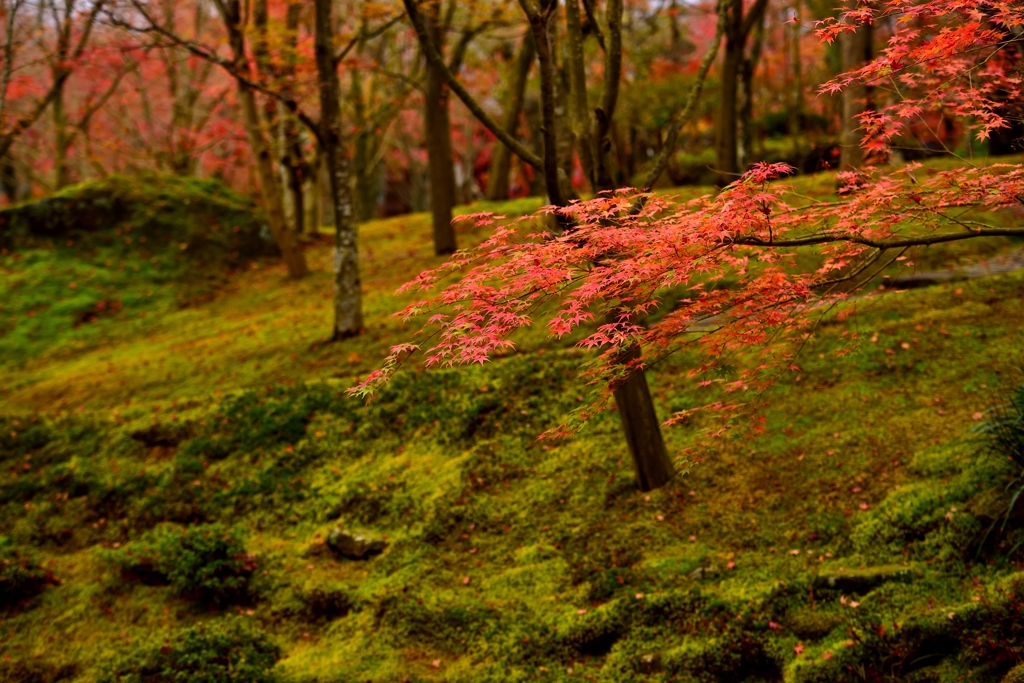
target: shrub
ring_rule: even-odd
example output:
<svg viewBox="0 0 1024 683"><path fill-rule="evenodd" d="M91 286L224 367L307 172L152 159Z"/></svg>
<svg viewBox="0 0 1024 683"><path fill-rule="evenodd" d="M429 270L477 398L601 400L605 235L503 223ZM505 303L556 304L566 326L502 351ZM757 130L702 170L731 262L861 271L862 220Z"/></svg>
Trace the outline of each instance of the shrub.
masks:
<svg viewBox="0 0 1024 683"><path fill-rule="evenodd" d="M262 683L272 683L278 679L273 670L274 665L282 658L282 651L267 635L255 629L243 618L232 618L223 621L186 628L161 643L146 643L108 664L99 677L100 683Z"/></svg>
<svg viewBox="0 0 1024 683"><path fill-rule="evenodd" d="M51 571L41 566L35 553L30 550L15 548L4 538L0 536L0 607L6 607L20 603L40 593L47 586L58 582Z"/></svg>
<svg viewBox="0 0 1024 683"><path fill-rule="evenodd" d="M142 539L119 549L104 552L107 560L120 567L123 576L146 583L169 584L181 595L203 601L222 603L245 598L256 563L254 556L246 552L241 536L237 531L218 524L209 524L183 528L169 525L156 528Z"/></svg>

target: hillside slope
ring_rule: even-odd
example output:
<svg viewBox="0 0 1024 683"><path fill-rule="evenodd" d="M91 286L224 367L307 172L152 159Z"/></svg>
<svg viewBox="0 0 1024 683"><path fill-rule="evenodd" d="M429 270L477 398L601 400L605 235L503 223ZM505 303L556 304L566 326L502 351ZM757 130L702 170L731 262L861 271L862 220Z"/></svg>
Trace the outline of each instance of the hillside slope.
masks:
<svg viewBox="0 0 1024 683"><path fill-rule="evenodd" d="M319 681L825 681L999 681L1024 655L1021 621L1024 531L1019 513L1004 518L1020 465L985 450L971 430L1020 383L1024 277L1018 273L858 301L856 315L824 323L801 357L802 372L775 385L764 436L697 441L695 425L665 430L673 452L689 452L687 470L663 490L637 493L615 414L602 414L573 439L551 444L535 439L582 400L572 376L583 352L527 335L518 353L484 367L425 373L408 371L368 406L343 391L408 332L386 317L403 301L390 292L416 269L433 264L425 215L373 222L362 230L368 334L342 344L324 344L329 326L328 246L309 247L313 277L290 283L279 265L263 261L237 275L209 301L154 312L143 325L120 330L115 318L89 349L42 351L0 371L0 522L1 681L132 681L218 657L246 680ZM695 404L682 355L657 367L650 376L661 415ZM384 552L355 561L335 552L337 527L385 542ZM202 676L194 669L189 680L225 680L224 669ZM463 239L479 239L480 231L463 226Z"/></svg>

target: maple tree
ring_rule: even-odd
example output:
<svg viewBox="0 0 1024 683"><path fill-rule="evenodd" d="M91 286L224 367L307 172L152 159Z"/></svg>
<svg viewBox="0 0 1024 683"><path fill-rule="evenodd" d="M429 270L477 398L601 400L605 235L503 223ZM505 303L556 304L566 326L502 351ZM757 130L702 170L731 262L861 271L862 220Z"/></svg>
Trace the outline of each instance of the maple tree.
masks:
<svg viewBox="0 0 1024 683"><path fill-rule="evenodd" d="M478 247L458 253L441 268L422 273L405 289L426 292L454 273L459 280L399 313L404 319L426 315L430 342L397 344L381 368L353 390L367 394L391 376L409 354L422 350L427 367L481 363L516 346L511 336L553 306L546 328L557 338L584 329L579 346L599 352L595 360L581 366L582 380L613 391L659 358L687 347L700 353L690 374L699 385L720 390L704 407L730 415L756 413L760 392L783 371L798 371L793 348L779 341L809 332L809 323L873 277L892 257L903 258L914 248L976 238L1024 235L1024 229L988 223L963 210L1004 211L1024 204L1024 166L1003 164L975 165L948 171L927 171L914 162L898 170L843 172L838 201L802 200L800 206L785 202L785 186L775 181L794 170L787 164L758 164L719 194L680 205L659 196L627 189L544 209L568 228L559 234L522 228L530 223L497 224L495 215L478 216L481 225L496 225L492 235ZM1016 30L1024 24L1024 8L991 1L967 7L953 0L895 0L880 10L865 3L817 25L817 34L827 42L887 15L900 26L879 58L822 86L823 93L883 81L891 88L892 102L861 114L865 150L884 151L891 140L933 109L964 118L981 140L1006 123L1020 94ZM612 391L603 391L553 434L560 434L606 406ZM724 358L739 354L754 356L733 378L722 379L711 373ZM652 325L644 323L672 290L682 292L677 304ZM806 248L820 255L820 268L808 270L795 259ZM634 458L642 487L642 463ZM730 286L715 286L728 277Z"/></svg>

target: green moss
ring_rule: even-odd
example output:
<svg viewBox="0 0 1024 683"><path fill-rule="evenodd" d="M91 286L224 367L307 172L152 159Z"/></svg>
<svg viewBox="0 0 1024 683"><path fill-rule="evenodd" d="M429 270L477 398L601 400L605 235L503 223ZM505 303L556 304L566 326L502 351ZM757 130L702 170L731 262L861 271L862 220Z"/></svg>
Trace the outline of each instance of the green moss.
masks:
<svg viewBox="0 0 1024 683"><path fill-rule="evenodd" d="M130 652L106 664L99 678L100 683L170 683L187 680L191 683L221 683L227 681L241 683L272 683L278 679L273 668L282 655L282 650L264 634L255 629L244 620L236 618L220 620L183 629L161 642L157 639L136 645Z"/></svg>
<svg viewBox="0 0 1024 683"><path fill-rule="evenodd" d="M36 596L49 585L57 584L57 580L51 570L40 565L40 556L31 548L19 548L12 545L7 538L0 537L0 608L18 605Z"/></svg>
<svg viewBox="0 0 1024 683"><path fill-rule="evenodd" d="M801 353L802 373L784 377L767 395L765 434L756 439L738 430L710 443L696 438L704 418L664 432L672 452L687 453L688 469L662 490L637 492L616 414L602 413L570 440L536 440L586 398L573 377L584 355L533 330L520 335L517 352L480 368L404 373L368 405L350 398L344 390L410 331L387 316L409 300L391 293L411 271L435 264L426 215L367 223L361 229L368 334L325 345L330 323L330 248L315 245L306 251L315 273L303 281L285 281L281 265L267 262L234 275L232 285L201 305L155 309L144 325L102 318L74 330L96 329L95 347L57 351L23 345L25 364L3 366L0 399L0 531L62 580L4 615L0 650L21 673L90 682L130 650L122 675L152 664L164 639L201 622L212 627L239 610L288 655L271 670L286 681L657 681L849 681L853 669L876 681L966 680L996 683L1018 654L1015 600L1024 530L1013 515L1002 528L1013 464L979 450L969 431L994 392L1020 383L1009 367L1024 323L1020 274L859 302L856 316L822 322ZM683 351L652 368L649 379L660 415L707 399L688 378L694 360ZM242 552L255 553L259 565L240 574L246 596L196 600L192 577L223 578L207 566L234 568ZM352 561L327 551L323 541L334 527L359 529L389 545L373 559ZM143 566L156 569L160 537L186 588L169 587L169 572L140 576ZM57 242L40 257L66 270L82 263ZM799 179L811 195L831 192L820 179ZM110 565L103 557L127 558L126 548L150 560ZM462 224L459 239L471 244L485 233ZM214 546L189 544L179 547L182 531ZM122 565L146 582L122 580Z"/></svg>
<svg viewBox="0 0 1024 683"><path fill-rule="evenodd" d="M257 566L255 556L246 552L241 536L237 531L217 524L182 527L162 526L145 535L139 540L113 550L105 550L100 554L109 562L119 567L123 576L129 580L169 585L180 595L207 603L220 604L245 598L253 572Z"/></svg>
<svg viewBox="0 0 1024 683"><path fill-rule="evenodd" d="M66 188L50 197L0 209L0 266L5 272L0 294L5 306L0 324L0 356L5 364L17 364L56 348L69 346L76 351L96 345L103 337L137 329L145 318L208 298L229 272L262 257L275 255L276 249L253 202L212 181L150 175L130 177L116 175Z"/></svg>

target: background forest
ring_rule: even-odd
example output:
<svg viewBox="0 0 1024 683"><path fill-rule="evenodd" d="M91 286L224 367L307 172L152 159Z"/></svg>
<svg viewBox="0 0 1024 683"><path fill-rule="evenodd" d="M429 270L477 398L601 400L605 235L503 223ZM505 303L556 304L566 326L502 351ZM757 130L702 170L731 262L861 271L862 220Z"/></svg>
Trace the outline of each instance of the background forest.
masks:
<svg viewBox="0 0 1024 683"><path fill-rule="evenodd" d="M874 0L838 7L816 0L385 0L0 0L0 683L339 683L353 681L699 681L703 682L1024 681L1024 268L1024 106L1024 4L991 0Z"/></svg>

